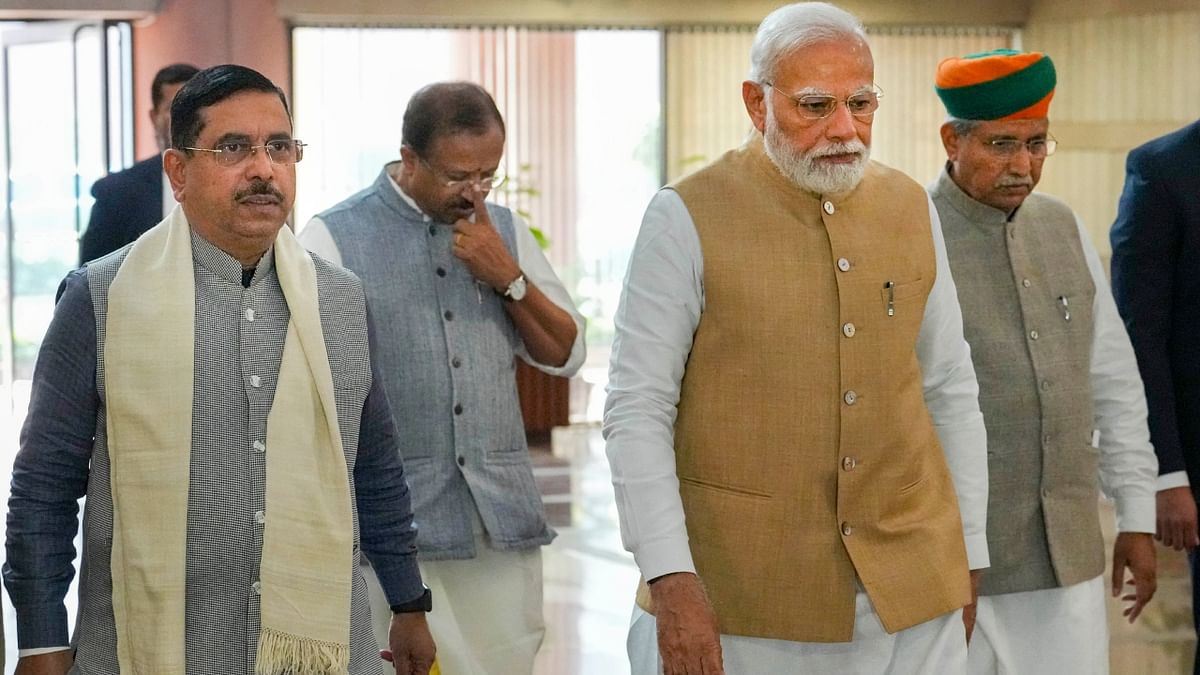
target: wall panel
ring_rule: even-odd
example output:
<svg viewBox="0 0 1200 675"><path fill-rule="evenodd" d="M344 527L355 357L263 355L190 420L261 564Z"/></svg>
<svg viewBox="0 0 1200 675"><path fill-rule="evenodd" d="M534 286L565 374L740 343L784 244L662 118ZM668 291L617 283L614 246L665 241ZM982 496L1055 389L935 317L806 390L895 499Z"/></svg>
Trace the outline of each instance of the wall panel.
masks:
<svg viewBox="0 0 1200 675"><path fill-rule="evenodd" d="M1061 141L1058 153L1046 161L1039 189L1062 198L1081 215L1103 257L1109 255L1108 235L1124 180L1124 161L1129 149L1200 117L1200 80L1195 76L1200 45L1200 10L1168 13L1104 16L1031 22L1024 33L1024 47L1047 52L1054 60L1060 78L1050 114L1052 131Z"/></svg>

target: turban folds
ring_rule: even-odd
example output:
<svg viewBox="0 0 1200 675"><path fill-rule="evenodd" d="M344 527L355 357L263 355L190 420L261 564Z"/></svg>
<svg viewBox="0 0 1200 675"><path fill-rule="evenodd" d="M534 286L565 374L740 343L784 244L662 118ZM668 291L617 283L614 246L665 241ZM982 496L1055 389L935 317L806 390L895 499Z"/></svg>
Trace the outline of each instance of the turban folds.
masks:
<svg viewBox="0 0 1200 675"><path fill-rule="evenodd" d="M1039 52L1017 52L1008 48L944 59L937 68L935 89L951 117L967 120L1001 120L1046 118L1055 89L1056 75L1053 63L1049 57Z"/></svg>

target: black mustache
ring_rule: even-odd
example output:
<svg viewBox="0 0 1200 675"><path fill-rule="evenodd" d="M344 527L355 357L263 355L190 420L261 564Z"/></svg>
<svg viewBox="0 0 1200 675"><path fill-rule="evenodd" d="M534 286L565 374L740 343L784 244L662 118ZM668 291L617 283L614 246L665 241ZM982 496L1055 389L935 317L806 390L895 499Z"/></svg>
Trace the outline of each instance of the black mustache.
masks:
<svg viewBox="0 0 1200 675"><path fill-rule="evenodd" d="M264 181L254 181L248 188L236 192L234 196L234 201L240 201L247 197L257 195L267 195L272 196L281 202L284 198L281 192L268 182Z"/></svg>

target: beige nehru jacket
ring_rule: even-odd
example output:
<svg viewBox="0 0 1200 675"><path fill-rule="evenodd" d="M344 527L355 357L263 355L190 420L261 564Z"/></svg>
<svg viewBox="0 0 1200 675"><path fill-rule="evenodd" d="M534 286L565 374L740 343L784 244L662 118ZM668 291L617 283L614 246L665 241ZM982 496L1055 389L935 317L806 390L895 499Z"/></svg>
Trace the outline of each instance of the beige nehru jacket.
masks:
<svg viewBox="0 0 1200 675"><path fill-rule="evenodd" d="M690 544L698 573L706 584L723 634L818 642L850 641L853 627L856 574L888 631L895 632L964 606L970 599L967 561L954 486L924 400L916 343L936 267L928 203L922 187L895 171L872 162L861 185L848 195L821 197L799 190L774 168L757 138L674 186L693 217L705 260L703 279L706 301L682 382L675 436L677 470Z"/></svg>

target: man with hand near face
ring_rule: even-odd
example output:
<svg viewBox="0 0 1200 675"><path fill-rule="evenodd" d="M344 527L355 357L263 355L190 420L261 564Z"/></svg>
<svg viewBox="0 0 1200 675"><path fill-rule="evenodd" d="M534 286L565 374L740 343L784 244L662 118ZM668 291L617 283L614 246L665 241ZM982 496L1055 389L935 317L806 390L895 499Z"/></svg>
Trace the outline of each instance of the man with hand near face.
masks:
<svg viewBox="0 0 1200 675"><path fill-rule="evenodd" d="M981 581L976 630L969 651L970 674L1093 675L1108 672L1108 637L1103 574L1105 561L1098 511L1100 489L1116 501L1118 535L1113 550L1112 595L1121 594L1127 572L1132 576L1125 615L1133 622L1155 592L1155 498L1157 462L1148 437L1146 403L1133 351L1115 306L1100 260L1079 218L1061 201L1035 191L1045 161L1057 144L1049 132L1048 111L1057 80L1053 63L1045 54L1000 50L944 60L937 71L937 91L949 114L940 132L948 157L944 172L929 190L939 214L980 388L979 398L987 429L990 485L987 535L992 563ZM1184 476L1158 478L1158 488L1177 486L1165 482Z"/></svg>
<svg viewBox="0 0 1200 675"><path fill-rule="evenodd" d="M541 547L553 539L532 474L515 382L516 356L549 374L570 376L585 358L583 321L524 222L509 209L484 201L499 180L498 169L504 148L505 125L489 93L473 83L448 82L428 85L412 96L404 115L401 161L387 164L373 185L315 217L299 237L310 250L359 274L380 327L380 362L397 425L404 430L401 446L418 524L422 575L440 600L430 616L431 629L440 646L439 665L446 675L529 674L543 637Z"/></svg>
<svg viewBox="0 0 1200 675"><path fill-rule="evenodd" d="M16 608L21 675L75 672L276 675L315 672L384 675L358 560L371 559L390 601L403 609L391 623L389 644L399 675L426 675L435 652L424 617L429 597L418 572L409 494L378 366L362 284L351 273L308 255L284 224L295 197L295 164L304 156L282 92L261 73L227 64L200 72L183 87L172 105L172 147L163 158L179 207L139 240L68 275L38 358L28 413L13 471L3 579ZM70 639L63 602L73 571L77 500L86 495L78 623Z"/></svg>
<svg viewBox="0 0 1200 675"><path fill-rule="evenodd" d="M744 145L654 196L634 248L618 314L604 427L625 546L633 553L644 577L628 639L633 673L770 675L799 672L909 675L962 672L967 658L963 608L972 604L972 571L986 567L986 445L976 385L935 211L921 187L906 176L868 159L873 116L880 103L870 48L859 20L834 6L816 2L787 5L763 19L751 50L751 72L741 91L755 130Z"/></svg>

